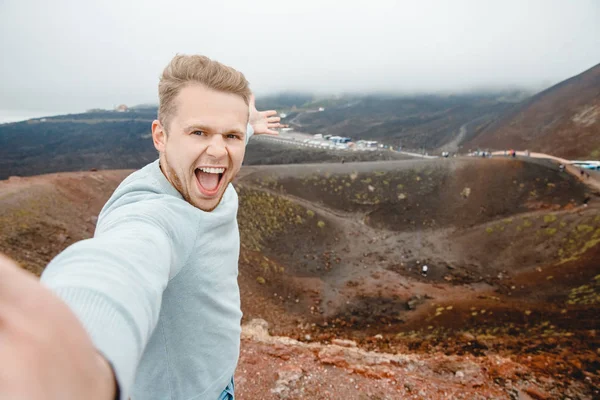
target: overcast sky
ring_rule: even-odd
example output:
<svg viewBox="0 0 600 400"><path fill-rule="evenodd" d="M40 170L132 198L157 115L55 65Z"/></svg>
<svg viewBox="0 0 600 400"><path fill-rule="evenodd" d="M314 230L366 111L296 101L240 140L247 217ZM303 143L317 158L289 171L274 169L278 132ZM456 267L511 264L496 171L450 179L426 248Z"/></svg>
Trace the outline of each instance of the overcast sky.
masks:
<svg viewBox="0 0 600 400"><path fill-rule="evenodd" d="M485 88L523 87L538 88L556 83L600 63L600 0L437 1L329 0L176 1L160 2L145 0L62 1L0 0L0 110L39 110L76 112L95 107L110 108L118 104L156 103L158 76L175 53L201 53L243 71L258 95L289 90L313 91L323 93L387 91L400 93L425 92L454 92Z"/></svg>

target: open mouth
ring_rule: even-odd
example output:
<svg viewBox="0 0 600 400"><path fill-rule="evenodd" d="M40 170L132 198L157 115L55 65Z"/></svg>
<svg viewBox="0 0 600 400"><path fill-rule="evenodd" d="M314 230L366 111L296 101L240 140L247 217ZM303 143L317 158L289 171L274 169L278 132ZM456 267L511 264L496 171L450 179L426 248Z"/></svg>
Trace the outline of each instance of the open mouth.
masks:
<svg viewBox="0 0 600 400"><path fill-rule="evenodd" d="M213 196L217 194L220 188L226 168L222 167L200 167L195 169L195 173L197 180L199 188L202 194L209 197Z"/></svg>

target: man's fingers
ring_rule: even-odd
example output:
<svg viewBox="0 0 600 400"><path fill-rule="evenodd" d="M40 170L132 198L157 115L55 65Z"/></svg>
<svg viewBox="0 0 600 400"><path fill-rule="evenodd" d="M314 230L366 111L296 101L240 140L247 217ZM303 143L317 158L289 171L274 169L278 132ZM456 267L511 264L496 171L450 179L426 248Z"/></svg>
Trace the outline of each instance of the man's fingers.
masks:
<svg viewBox="0 0 600 400"><path fill-rule="evenodd" d="M280 123L275 122L277 123L267 123L267 128L271 129L275 129L284 128L288 126Z"/></svg>
<svg viewBox="0 0 600 400"><path fill-rule="evenodd" d="M272 117L279 114L278 113L276 110L268 110L266 111L262 111L261 114L265 117Z"/></svg>
<svg viewBox="0 0 600 400"><path fill-rule="evenodd" d="M48 308L52 308L59 299L54 297L48 289L41 285L39 279L32 274L19 267L14 261L7 257L2 255L0 258L0 305L11 309L20 310L21 313L26 313L32 310L40 311ZM47 313L40 314L51 319L51 315Z"/></svg>
<svg viewBox="0 0 600 400"><path fill-rule="evenodd" d="M31 285L35 280L35 278L20 268L15 261L0 253L0 300L11 298L21 293L24 288Z"/></svg>
<svg viewBox="0 0 600 400"><path fill-rule="evenodd" d="M0 271L1 271L5 268L18 268L18 266L16 262L4 254L0 252Z"/></svg>
<svg viewBox="0 0 600 400"><path fill-rule="evenodd" d="M280 122L281 118L279 117L271 117L267 118L267 120L270 124L271 123Z"/></svg>
<svg viewBox="0 0 600 400"><path fill-rule="evenodd" d="M279 133L280 132L276 131L270 129L266 131L267 134L272 135L279 135Z"/></svg>
<svg viewBox="0 0 600 400"><path fill-rule="evenodd" d="M20 268L15 261L0 253L0 325L7 320L15 323L15 318L20 319L23 314L22 307L25 301L35 296L35 285L40 285L34 276Z"/></svg>

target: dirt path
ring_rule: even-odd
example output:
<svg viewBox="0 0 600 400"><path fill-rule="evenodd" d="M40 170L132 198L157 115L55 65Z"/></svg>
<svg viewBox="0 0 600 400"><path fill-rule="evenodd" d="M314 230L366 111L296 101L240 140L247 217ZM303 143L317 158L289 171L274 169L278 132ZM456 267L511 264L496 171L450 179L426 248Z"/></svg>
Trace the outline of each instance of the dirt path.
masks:
<svg viewBox="0 0 600 400"><path fill-rule="evenodd" d="M459 144L463 141L464 138L467 133L467 128L466 130L467 122L460 127L459 134L452 140L439 148L440 153L441 152L446 151L453 153L457 152Z"/></svg>
<svg viewBox="0 0 600 400"><path fill-rule="evenodd" d="M583 169L571 164L571 161L566 159L543 153L531 152L528 154L524 151L516 151L517 156L526 157L542 159L547 159L555 161L566 166L566 170L574 176L576 177L595 191L600 193L600 181L597 174L590 174L590 178L582 178L580 171ZM506 153L503 151L492 152L492 155L497 156L501 156Z"/></svg>

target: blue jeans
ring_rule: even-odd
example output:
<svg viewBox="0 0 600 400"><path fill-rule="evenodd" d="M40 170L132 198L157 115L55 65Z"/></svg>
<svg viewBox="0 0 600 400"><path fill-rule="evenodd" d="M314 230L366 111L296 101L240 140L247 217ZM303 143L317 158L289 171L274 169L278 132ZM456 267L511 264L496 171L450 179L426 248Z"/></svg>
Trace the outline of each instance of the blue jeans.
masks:
<svg viewBox="0 0 600 400"><path fill-rule="evenodd" d="M218 399L219 400L235 400L234 389L235 388L233 376L231 380L231 381L221 394Z"/></svg>

